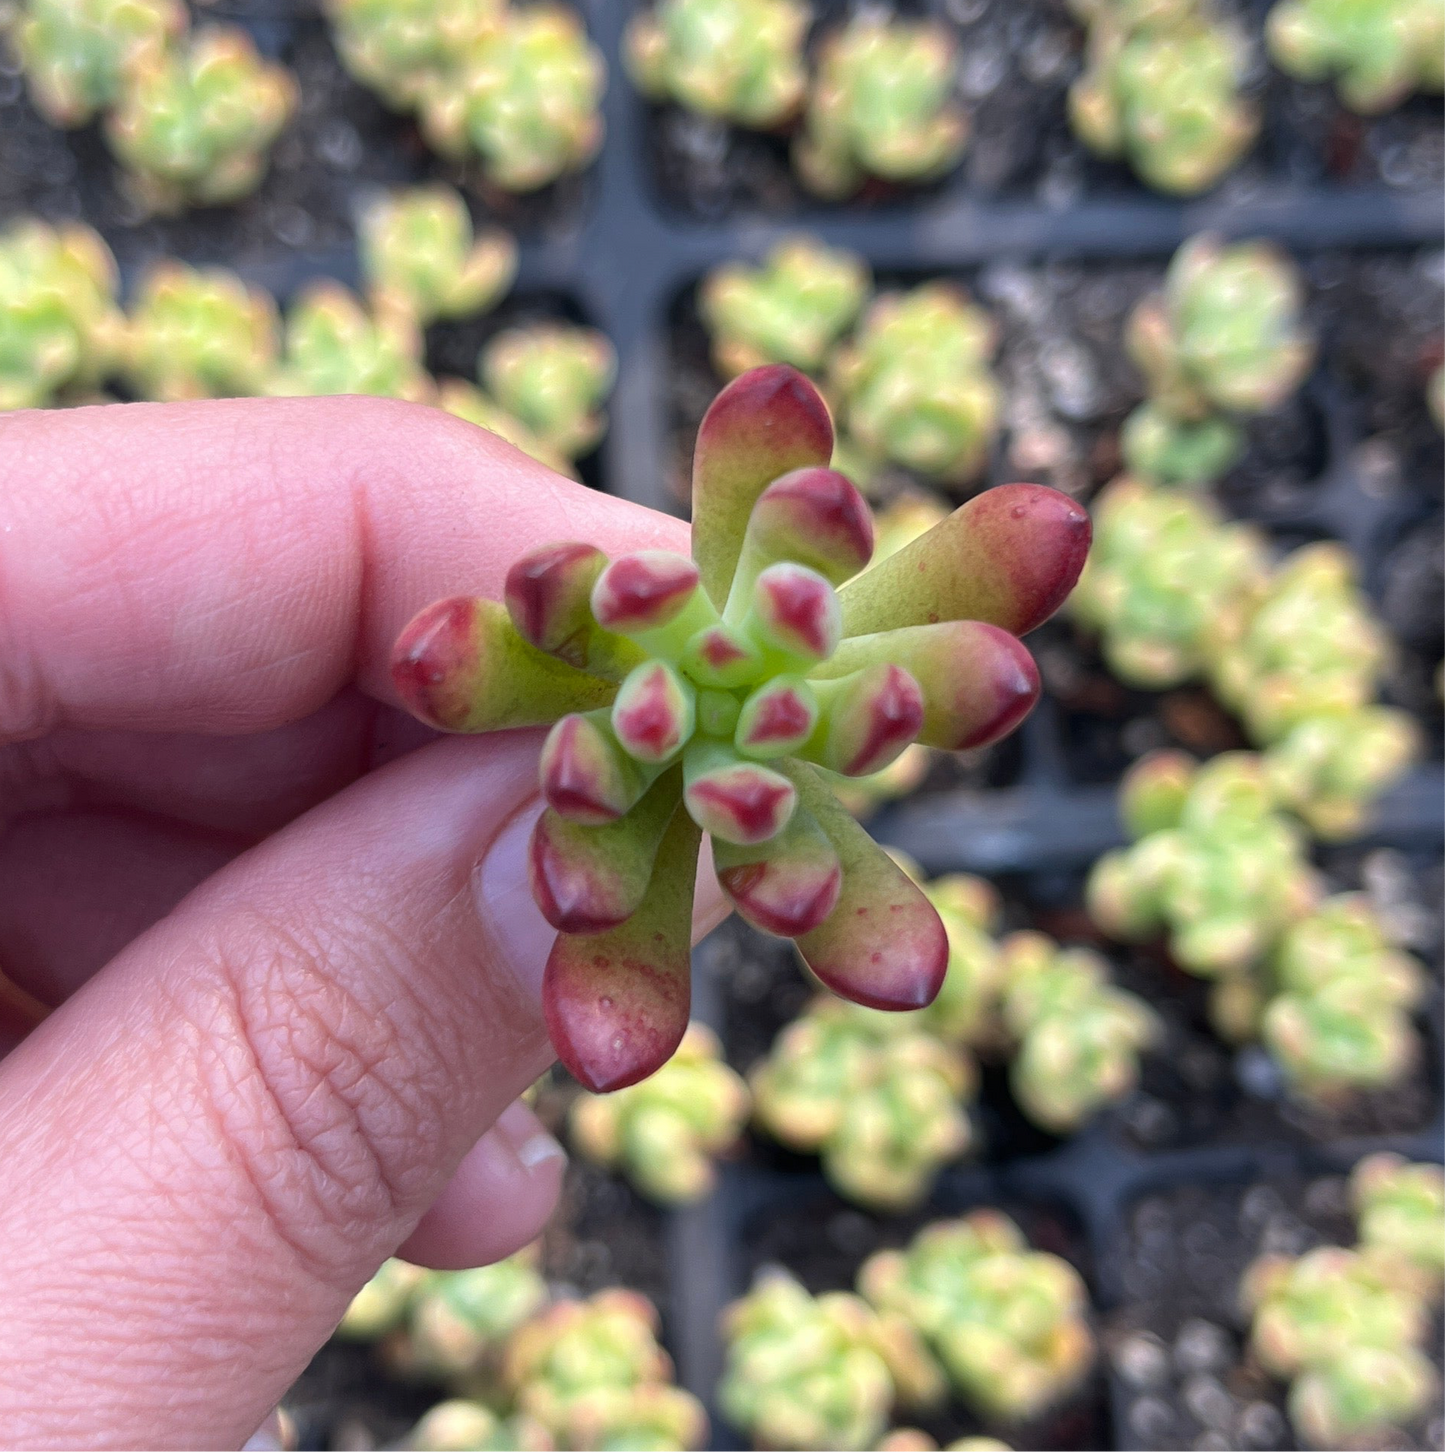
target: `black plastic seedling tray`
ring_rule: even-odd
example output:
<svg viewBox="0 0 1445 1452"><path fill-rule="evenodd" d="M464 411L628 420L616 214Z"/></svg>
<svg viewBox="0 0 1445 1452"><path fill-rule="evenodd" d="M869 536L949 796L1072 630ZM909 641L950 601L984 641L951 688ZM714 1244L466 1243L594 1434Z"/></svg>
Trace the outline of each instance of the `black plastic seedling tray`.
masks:
<svg viewBox="0 0 1445 1452"><path fill-rule="evenodd" d="M1266 128L1257 150L1214 194L1186 203L1149 194L1122 169L1083 159L1061 125L1063 89L1078 66L1078 31L1049 0L952 0L899 7L963 22L966 65L992 48L1013 67L976 107L978 147L996 144L1006 125L1040 130L1032 149L994 167L967 162L952 179L913 196L871 191L852 204L817 206L777 180L785 143L732 136L641 101L623 77L619 46L630 3L579 0L609 67L606 148L589 174L521 203L483 196L483 208L519 233L522 263L514 295L499 313L473 326L432 330L429 365L464 374L488 332L533 312L564 314L604 329L618 350L619 372L605 444L582 468L586 482L648 506L682 513L678 482L691 421L677 416L691 296L702 274L725 259L758 258L781 237L802 230L862 254L885 282L945 274L974 285L991 267L1161 270L1178 243L1199 231L1274 239L1302 261L1412 255L1445 243L1434 142L1439 108L1416 102L1400 117L1362 124L1344 116L1325 92L1259 73ZM239 209L155 224L127 213L95 129L62 139L33 117L14 71L0 71L0 221L25 212L91 220L111 241L128 282L153 255L226 263L285 298L316 275L357 282L351 213L368 188L446 174L406 122L387 113L339 70L317 8L306 0L217 0L204 16L244 24L264 51L292 63L302 78L303 110L260 195ZM1102 1319L1127 1300L1119 1252L1129 1207L1163 1186L1303 1177L1386 1146L1426 1160L1441 1158L1439 987L1429 1011L1425 1110L1407 1132L1323 1141L1272 1110L1148 1150L1111 1115L1062 1144L1029 1129L992 1090L986 1161L946 1172L927 1208L936 1215L999 1203L1083 1269ZM1071 706L1051 691L1024 727L1000 779L923 793L880 812L871 828L934 872L990 873L1065 936L1088 864L1122 840L1113 784L1071 766ZM711 1407L717 1448L741 1444L716 1416L715 1389L723 1360L716 1318L766 1258L816 1239L818 1286L848 1284L839 1259L906 1238L922 1217L881 1221L842 1206L811 1166L763 1151L725 1167L719 1192L698 1208L646 1215L638 1237L663 1262L640 1279L658 1282L681 1380ZM1225 501L1287 543L1327 536L1349 543L1372 593L1386 589L1385 563L1407 532L1440 513L1439 473L1383 489L1364 444L1370 428L1329 359L1329 338L1302 405L1317 423L1306 488ZM796 976L786 952L731 925L696 954L695 1015L718 1028L740 1068L765 1045L755 1024L739 1047L738 962L775 984ZM1445 788L1438 749L1385 799L1364 846L1385 846L1427 872L1440 858ZM1122 1383L1103 1374L1028 1445L1127 1445ZM720 157L724 186L701 201L678 184L678 166L704 154ZM1239 7L1257 25L1266 3ZM1071 632L1036 638L1041 651Z"/></svg>

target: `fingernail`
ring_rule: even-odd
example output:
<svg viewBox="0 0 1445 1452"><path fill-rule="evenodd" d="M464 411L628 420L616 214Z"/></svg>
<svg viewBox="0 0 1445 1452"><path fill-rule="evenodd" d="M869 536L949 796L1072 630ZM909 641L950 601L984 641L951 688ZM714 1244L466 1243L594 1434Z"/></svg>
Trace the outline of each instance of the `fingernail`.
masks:
<svg viewBox="0 0 1445 1452"><path fill-rule="evenodd" d="M527 865L528 844L542 805L534 801L516 813L496 837L474 876L474 892L478 909L499 954L529 1001L540 1005L543 973L556 934L536 905L531 894Z"/></svg>
<svg viewBox="0 0 1445 1452"><path fill-rule="evenodd" d="M285 1452L297 1446L296 1428L289 1414L284 1408L277 1407L243 1445L242 1452Z"/></svg>
<svg viewBox="0 0 1445 1452"><path fill-rule="evenodd" d="M567 1159L565 1151L559 1142L543 1128L542 1124L524 1102L516 1101L506 1109L496 1122L496 1128L510 1143L520 1164L530 1173L548 1161Z"/></svg>

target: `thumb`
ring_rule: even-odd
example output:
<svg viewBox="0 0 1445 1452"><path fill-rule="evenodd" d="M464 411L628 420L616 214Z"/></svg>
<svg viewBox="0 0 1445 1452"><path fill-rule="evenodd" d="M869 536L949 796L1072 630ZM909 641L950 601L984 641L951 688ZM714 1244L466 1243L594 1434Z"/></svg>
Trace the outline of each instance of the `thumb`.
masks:
<svg viewBox="0 0 1445 1452"><path fill-rule="evenodd" d="M540 976L552 934L527 897L519 820L535 792L535 735L437 742L361 781L228 866L128 948L0 1064L0 1157L7 1189L0 1206L0 1365L0 1443L9 1446L238 1446L258 1424L335 1326L353 1292L415 1229L468 1150L551 1059L539 1007Z"/></svg>

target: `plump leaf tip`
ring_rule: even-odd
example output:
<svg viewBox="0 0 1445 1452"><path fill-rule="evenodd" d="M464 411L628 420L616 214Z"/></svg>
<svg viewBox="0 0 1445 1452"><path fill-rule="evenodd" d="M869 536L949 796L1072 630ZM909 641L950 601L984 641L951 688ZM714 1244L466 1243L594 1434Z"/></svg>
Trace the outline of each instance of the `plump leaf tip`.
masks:
<svg viewBox="0 0 1445 1452"><path fill-rule="evenodd" d="M777 364L744 373L718 396L701 425L695 454L693 558L648 549L610 560L586 544L551 545L516 561L501 602L457 598L428 606L403 631L392 658L395 687L414 714L443 730L482 731L551 724L541 763L543 810L529 857L536 900L559 934L544 975L545 1012L555 1047L574 1075L595 1092L621 1088L656 1070L675 1050L687 1026L692 895L701 832L710 834L721 887L740 914L759 929L793 939L821 983L874 1009L913 1010L932 1001L945 972L948 940L934 907L837 802L817 768L856 777L883 769L914 742L949 750L981 747L1015 728L1039 694L1038 670L1018 638L1058 609L1081 571L1090 538L1087 514L1059 492L1026 483L992 488L873 568L873 520L850 480L830 468L833 428L819 391L794 368Z"/></svg>

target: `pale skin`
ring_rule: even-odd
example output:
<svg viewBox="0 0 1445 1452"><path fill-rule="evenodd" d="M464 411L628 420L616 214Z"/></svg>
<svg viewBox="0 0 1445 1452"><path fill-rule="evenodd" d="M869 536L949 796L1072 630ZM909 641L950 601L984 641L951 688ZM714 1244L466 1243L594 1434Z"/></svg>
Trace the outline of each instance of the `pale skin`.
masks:
<svg viewBox="0 0 1445 1452"><path fill-rule="evenodd" d="M518 1096L551 1060L537 995L551 934L526 893L521 854L536 808L537 732L441 740L400 713L387 674L392 640L416 609L451 593L498 595L511 560L534 545L579 538L608 551L687 547L686 525L567 483L484 432L431 410L380 400L319 399L109 407L0 417L0 1019L0 1445L18 1447L236 1447L249 1438L334 1327L351 1297L390 1253L442 1268L487 1263L532 1240L553 1208L565 1160ZM722 916L715 889L699 895L698 931Z"/></svg>

